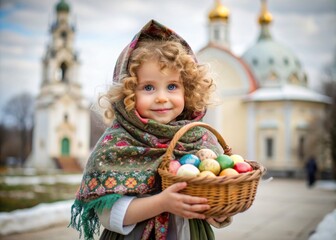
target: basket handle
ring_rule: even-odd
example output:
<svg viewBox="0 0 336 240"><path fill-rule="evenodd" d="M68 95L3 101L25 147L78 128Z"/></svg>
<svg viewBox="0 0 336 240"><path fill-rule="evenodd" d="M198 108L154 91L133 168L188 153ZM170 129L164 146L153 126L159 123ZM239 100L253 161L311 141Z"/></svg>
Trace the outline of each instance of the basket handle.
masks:
<svg viewBox="0 0 336 240"><path fill-rule="evenodd" d="M223 148L225 154L229 155L233 154L231 152L231 148L227 145L223 137L219 134L217 130L216 130L208 124L201 122L194 122L184 126L179 130L176 133L170 143L163 157L163 161L168 161L172 160L172 154L175 147L177 143L181 136L182 136L189 130L194 127L203 127L211 131L216 137L218 141Z"/></svg>

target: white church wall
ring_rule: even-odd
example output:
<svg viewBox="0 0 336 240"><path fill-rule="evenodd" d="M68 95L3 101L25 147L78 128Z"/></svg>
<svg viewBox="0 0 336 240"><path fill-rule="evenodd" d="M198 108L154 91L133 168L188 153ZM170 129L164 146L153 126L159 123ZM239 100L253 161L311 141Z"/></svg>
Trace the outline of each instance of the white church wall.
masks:
<svg viewBox="0 0 336 240"><path fill-rule="evenodd" d="M243 96L249 92L251 86L249 76L243 65L235 56L228 52L221 49L213 48L205 48L197 54L200 62L208 64L216 85L215 101L219 104L213 108L209 108L205 121L215 126L226 140L228 145L232 148L233 152L240 154L246 157L248 152L247 123L247 112L246 105L242 100Z"/></svg>
<svg viewBox="0 0 336 240"><path fill-rule="evenodd" d="M33 139L33 148L32 155L29 159L29 162L26 164L30 167L33 167L37 169L47 169L55 167L53 163L51 162L49 152L50 145L50 141L49 134L50 130L48 127L48 125L50 118L48 109L44 108L40 108L35 114L35 125Z"/></svg>

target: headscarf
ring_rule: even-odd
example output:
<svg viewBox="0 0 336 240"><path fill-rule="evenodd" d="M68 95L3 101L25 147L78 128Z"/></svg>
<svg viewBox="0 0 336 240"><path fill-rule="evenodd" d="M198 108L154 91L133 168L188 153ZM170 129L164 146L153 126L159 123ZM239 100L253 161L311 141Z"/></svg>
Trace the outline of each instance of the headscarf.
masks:
<svg viewBox="0 0 336 240"><path fill-rule="evenodd" d="M96 213L101 213L105 208L111 208L116 201L124 195L133 195L154 194L161 191L160 178L157 171L167 147L175 134L179 129L189 123L201 120L205 113L199 114L193 119L175 121L167 124L162 124L150 119L144 119L140 117L136 110L126 111L123 101L114 103L115 119L111 126L103 134L96 144L89 158L84 171L81 185L76 195L76 199L72 207L71 226L84 233L85 239L93 239L93 234L99 231L99 220ZM177 39L192 53L191 49L184 40L171 30L151 19L133 39L131 43L123 50L117 62L114 73L114 82L120 82L126 74L129 57L139 41L146 38L165 40L173 38ZM196 126L181 137L175 147L174 155L177 159L188 153L194 153L201 148L210 148L219 154L218 143L207 130ZM149 232L153 226L157 226L156 219L162 223L162 218L166 219L163 224L162 229L167 228L167 222L168 215L162 215L157 218L149 220L146 228Z"/></svg>
<svg viewBox="0 0 336 240"><path fill-rule="evenodd" d="M136 48L139 41L146 40L178 40L185 48L188 54L190 54L196 62L196 57L188 43L181 37L179 35L169 28L164 26L155 20L151 20L134 36L132 40L123 50L119 56L116 63L113 76L113 81L116 83L120 83L124 77L128 76L128 68L129 58L134 49Z"/></svg>

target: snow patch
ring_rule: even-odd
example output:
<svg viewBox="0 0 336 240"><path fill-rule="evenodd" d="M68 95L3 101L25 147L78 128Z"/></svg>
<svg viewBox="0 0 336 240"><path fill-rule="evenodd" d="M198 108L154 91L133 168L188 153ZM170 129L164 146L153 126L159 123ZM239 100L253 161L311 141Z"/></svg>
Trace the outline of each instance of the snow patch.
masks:
<svg viewBox="0 0 336 240"><path fill-rule="evenodd" d="M71 205L72 206L74 200L68 200L48 204L42 203L34 207L27 209L17 210L10 212L5 212L0 213L0 236L9 234L18 233L45 228L53 225L62 223L66 222L70 222Z"/></svg>

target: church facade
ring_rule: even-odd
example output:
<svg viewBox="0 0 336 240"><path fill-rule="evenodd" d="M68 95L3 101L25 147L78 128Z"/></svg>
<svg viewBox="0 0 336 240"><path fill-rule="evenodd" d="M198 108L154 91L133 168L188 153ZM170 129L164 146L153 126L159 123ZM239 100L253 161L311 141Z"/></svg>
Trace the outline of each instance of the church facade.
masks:
<svg viewBox="0 0 336 240"><path fill-rule="evenodd" d="M55 6L56 19L50 28L50 41L47 47L45 55L42 61L42 81L39 95L37 96L35 109L32 154L27 165L39 170L54 169L61 169L71 171L80 171L84 165L89 153L90 126L89 103L82 93L81 86L79 79L79 62L77 54L74 47L75 31L75 27L69 22L70 8L67 3L62 0Z"/></svg>
<svg viewBox="0 0 336 240"><path fill-rule="evenodd" d="M311 132L311 124L315 121L321 121L325 113L325 109L330 103L330 98L317 93L308 88L308 79L298 59L293 52L273 39L269 28L273 18L267 8L266 1L262 1L261 10L258 20L260 27L260 33L256 43L241 56L237 56L230 50L229 33L230 12L220 1L216 1L215 6L209 13L208 37L210 42L198 52L198 59L203 63L209 64L217 88L216 97L219 103L208 110L205 120L218 130L235 153L240 154L247 159L259 161L273 172L290 174L303 173L305 161L313 154L328 166L328 162L325 150L320 148L317 142L313 149L306 150L312 137Z"/></svg>

